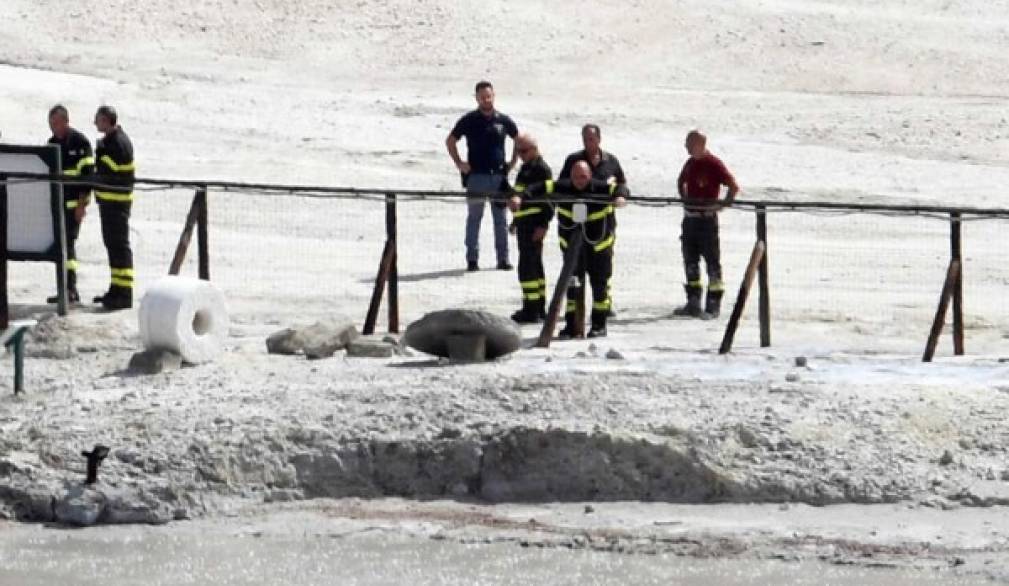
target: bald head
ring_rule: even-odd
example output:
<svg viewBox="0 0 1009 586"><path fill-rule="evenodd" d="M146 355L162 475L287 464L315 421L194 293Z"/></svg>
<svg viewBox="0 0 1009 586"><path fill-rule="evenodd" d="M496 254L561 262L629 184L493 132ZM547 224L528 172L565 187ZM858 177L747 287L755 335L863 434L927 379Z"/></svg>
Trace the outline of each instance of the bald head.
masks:
<svg viewBox="0 0 1009 586"><path fill-rule="evenodd" d="M702 155L706 152L706 136L697 130L692 130L686 135L685 146L688 153L691 157L698 157Z"/></svg>
<svg viewBox="0 0 1009 586"><path fill-rule="evenodd" d="M515 148L523 162L528 162L536 159L539 155L537 141L532 135L525 132L520 132L515 138Z"/></svg>
<svg viewBox="0 0 1009 586"><path fill-rule="evenodd" d="M584 161L578 161L573 166L571 170L571 179L572 183L577 189L581 190L586 188L591 180L592 176L592 171L588 163Z"/></svg>

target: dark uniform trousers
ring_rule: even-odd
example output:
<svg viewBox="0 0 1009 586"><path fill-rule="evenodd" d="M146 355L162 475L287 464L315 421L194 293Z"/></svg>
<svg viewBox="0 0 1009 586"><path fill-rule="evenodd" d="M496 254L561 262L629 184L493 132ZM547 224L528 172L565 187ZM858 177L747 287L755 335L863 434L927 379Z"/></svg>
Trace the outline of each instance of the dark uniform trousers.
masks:
<svg viewBox="0 0 1009 586"><path fill-rule="evenodd" d="M615 235L612 230L604 229L601 234L596 235L586 226L586 235L573 275L575 286L569 286L567 290L567 302L565 318L567 327L572 330L576 321L577 300L583 298L586 276L588 277L592 295L591 323L593 328L605 327L611 304L609 293L609 286L613 265L613 245L615 241ZM566 253L567 245L573 234L573 230L561 230L561 248ZM611 221L612 216L600 221L606 223Z"/></svg>
<svg viewBox="0 0 1009 586"><path fill-rule="evenodd" d="M73 208L66 210L65 218L66 238L66 251L67 289L72 292L76 291L78 262L76 258L76 242L79 236L80 229L80 225L75 216Z"/></svg>
<svg viewBox="0 0 1009 586"><path fill-rule="evenodd" d="M687 283L686 288L688 299L700 300L704 289L704 285L701 278L700 261L703 257L706 266L708 281L708 290L709 306L716 297L719 301L724 290L720 260L719 226L717 214L710 212L687 212L682 222L681 231L681 244Z"/></svg>
<svg viewBox="0 0 1009 586"><path fill-rule="evenodd" d="M111 275L109 294L113 296L132 297L134 274L133 256L129 240L129 221L132 205L132 201L107 201L99 199L98 203L100 215L103 241L107 251Z"/></svg>
<svg viewBox="0 0 1009 586"><path fill-rule="evenodd" d="M542 314L545 312L546 288L546 276L542 258L543 240L536 242L533 238L538 226L519 223L516 229L516 233L519 256L517 271L523 298L523 308Z"/></svg>
<svg viewBox="0 0 1009 586"><path fill-rule="evenodd" d="M577 306L577 300L582 299L586 274L592 291L592 328L604 328L606 324L606 317L609 313L609 278L613 271L613 240L611 236L598 243L585 242L582 246L574 268L574 277L578 285L568 287L567 292L568 301L564 318L567 326L570 330L574 329Z"/></svg>

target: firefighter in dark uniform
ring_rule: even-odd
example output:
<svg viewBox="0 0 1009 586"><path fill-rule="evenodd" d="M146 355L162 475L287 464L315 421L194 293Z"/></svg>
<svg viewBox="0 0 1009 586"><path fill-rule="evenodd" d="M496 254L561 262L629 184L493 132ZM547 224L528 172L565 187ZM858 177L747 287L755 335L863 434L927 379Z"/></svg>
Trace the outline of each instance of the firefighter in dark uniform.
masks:
<svg viewBox="0 0 1009 586"><path fill-rule="evenodd" d="M581 230L585 238L581 254L577 260L573 279L578 285L568 287L568 300L565 315L565 327L558 333L561 339L571 338L576 328L576 299L581 297L587 272L592 292L591 328L588 337L603 337L607 335L606 323L610 305L608 285L612 272L612 255L616 224L615 209L624 206L629 195L627 186L593 179L591 167L584 160L573 164L570 178L535 184L527 187L522 197L512 197L511 204L514 211L525 201L542 201L556 205L561 249L565 251L576 230ZM587 203L587 211L583 223L576 222L574 199L584 199Z"/></svg>
<svg viewBox="0 0 1009 586"><path fill-rule="evenodd" d="M95 124L99 132L104 135L97 143L95 157L96 161L95 194L100 212L103 241L107 250L111 276L109 290L103 295L95 298L94 302L109 310L132 308L134 277L134 266L129 240L129 221L133 199L134 174L135 168L133 147L129 138L119 125L116 110L110 106L101 106L95 114Z"/></svg>
<svg viewBox="0 0 1009 586"><path fill-rule="evenodd" d="M60 150L63 175L71 179L88 180L94 171L94 159L91 144L86 136L69 125L69 112L63 105L57 105L49 110L49 126L53 134L47 143L57 145ZM91 187L71 184L65 184L63 188L65 212L67 289L69 303L80 303L80 297L77 287L77 275L78 263L75 252L75 245L90 197ZM58 297L54 296L47 298L47 303L57 303Z"/></svg>
<svg viewBox="0 0 1009 586"><path fill-rule="evenodd" d="M739 190L737 183L722 161L706 149L706 136L695 130L688 133L685 144L689 157L682 169L677 181L678 192L685 202L681 236L682 251L687 282L684 287L687 299L687 304L673 311L677 315L710 319L718 316L725 287L722 277L718 221L718 212L724 207L730 206ZM699 262L704 257L708 279L708 285L704 308L701 307L701 298L704 291ZM722 185L728 188L724 201L718 201Z"/></svg>
<svg viewBox="0 0 1009 586"><path fill-rule="evenodd" d="M584 125L581 130L583 149L570 154L566 159L559 176L559 180L570 178L571 170L575 162L582 161L587 162L592 170L592 179L626 185L626 177L617 157L610 153L601 149L601 130L598 125L590 123ZM612 296L610 296L610 309L607 313L610 317L614 316Z"/></svg>
<svg viewBox="0 0 1009 586"><path fill-rule="evenodd" d="M550 221L553 216L553 208L542 201L529 201L521 204L513 213L513 227L516 234L519 252L518 269L518 277L522 293L522 308L511 316L517 323L536 323L545 318L546 282L542 256L543 243ZM521 133L515 139L517 152L523 162L517 176L514 191L520 195L528 186L552 179L552 171L540 154L535 139L527 134Z"/></svg>

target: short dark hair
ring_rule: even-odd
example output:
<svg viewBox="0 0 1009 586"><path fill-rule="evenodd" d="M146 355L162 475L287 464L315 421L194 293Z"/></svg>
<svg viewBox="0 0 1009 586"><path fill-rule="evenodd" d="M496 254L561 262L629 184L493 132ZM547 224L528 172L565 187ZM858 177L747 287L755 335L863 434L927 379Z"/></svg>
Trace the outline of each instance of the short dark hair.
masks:
<svg viewBox="0 0 1009 586"><path fill-rule="evenodd" d="M103 116L107 118L112 125L116 125L118 118L115 108L109 105L101 105L98 109L95 116Z"/></svg>
<svg viewBox="0 0 1009 586"><path fill-rule="evenodd" d="M594 132L597 137L601 138L601 131L600 127L596 124L592 123L588 123L582 126L581 131L583 135L590 130Z"/></svg>
<svg viewBox="0 0 1009 586"><path fill-rule="evenodd" d="M69 113L66 107L61 104L55 104L49 111L48 115L50 118L58 114L65 118L69 119Z"/></svg>
<svg viewBox="0 0 1009 586"><path fill-rule="evenodd" d="M484 89L488 88L492 90L494 89L491 82L484 80L480 80L475 86L475 93L479 93Z"/></svg>

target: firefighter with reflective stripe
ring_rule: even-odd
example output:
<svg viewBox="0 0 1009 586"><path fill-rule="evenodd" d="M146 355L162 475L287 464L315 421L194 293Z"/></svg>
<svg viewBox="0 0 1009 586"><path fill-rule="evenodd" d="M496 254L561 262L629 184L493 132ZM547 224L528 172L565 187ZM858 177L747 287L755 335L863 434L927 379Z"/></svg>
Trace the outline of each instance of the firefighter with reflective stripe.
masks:
<svg viewBox="0 0 1009 586"><path fill-rule="evenodd" d="M577 229L583 232L584 242L580 255L576 260L574 275L568 289L568 300L565 315L565 326L558 335L562 339L572 338L576 329L576 299L581 298L586 272L590 281L593 301L589 337L602 337L607 335L606 325L609 306L608 285L612 270L612 254L615 237L616 219L614 209L625 206L629 193L627 186L592 179L592 170L586 162L578 161L572 167L571 178L535 184L527 187L522 198L512 198L513 210L523 201L554 201L558 217L559 239L562 250L566 251L568 244ZM583 222L575 216L575 200L584 200L587 204L587 212Z"/></svg>
<svg viewBox="0 0 1009 586"><path fill-rule="evenodd" d="M109 289L104 295L94 298L95 302L110 310L131 308L134 279L134 266L129 240L129 220L132 207L135 165L132 143L118 123L117 112L110 106L101 106L95 114L95 126L104 136L98 141L95 155L96 161L95 194L100 212L103 240L108 254L111 276Z"/></svg>
<svg viewBox="0 0 1009 586"><path fill-rule="evenodd" d="M53 134L47 143L59 146L61 157L61 162L64 176L73 179L88 180L94 171L94 159L90 141L86 136L69 125L69 112L63 105L57 105L49 110L49 126ZM79 234L80 225L85 215L91 192L91 187L81 185L65 184L63 190L65 211L67 284L68 302L73 303L80 303L80 298L77 288L77 274L78 264L74 247ZM58 297L54 296L47 298L47 303L57 303Z"/></svg>
<svg viewBox="0 0 1009 586"><path fill-rule="evenodd" d="M689 156L677 180L677 186L680 197L686 200L682 225L681 241L685 272L687 281L684 286L688 302L673 312L677 315L710 319L719 315L724 289L720 259L718 213L724 207L730 206L739 190L735 179L721 160L707 150L705 136L698 131L694 130L687 134L685 146ZM703 256L707 270L708 287L703 310L700 301L704 291L699 262ZM727 193L723 202L718 200L722 185L727 186Z"/></svg>
<svg viewBox="0 0 1009 586"><path fill-rule="evenodd" d="M519 252L518 269L518 277L522 293L522 308L511 316L517 323L537 323L545 317L546 282L542 258L543 241L553 214L553 208L542 201L526 201L513 211L513 225L516 235ZM518 194L524 192L527 186L543 182L552 179L552 171L540 154L536 140L526 133L521 133L515 138L517 152L523 162L517 176L514 191Z"/></svg>
<svg viewBox="0 0 1009 586"><path fill-rule="evenodd" d="M611 153L601 148L601 129L598 124L588 123L581 128L582 150L572 153L566 158L558 179L569 179L573 165L578 161L586 161L592 170L592 178L623 185L627 183L625 174L617 157ZM615 317L611 292L609 297L610 301L609 317Z"/></svg>

